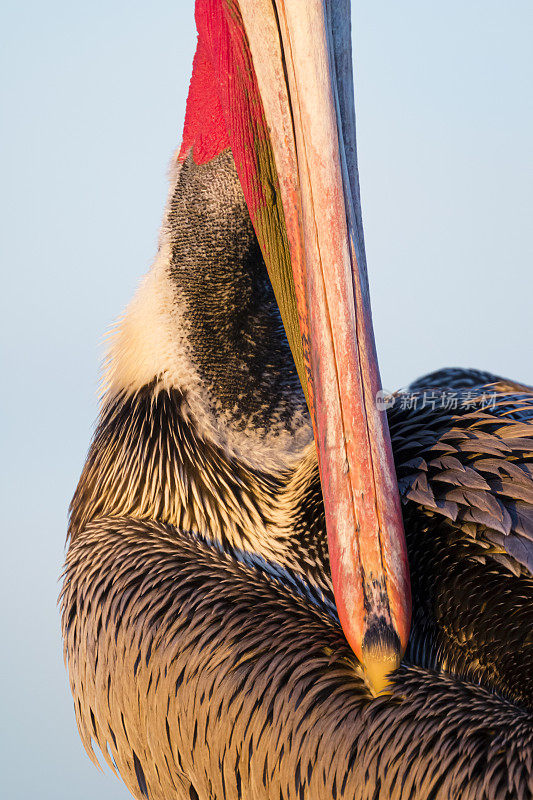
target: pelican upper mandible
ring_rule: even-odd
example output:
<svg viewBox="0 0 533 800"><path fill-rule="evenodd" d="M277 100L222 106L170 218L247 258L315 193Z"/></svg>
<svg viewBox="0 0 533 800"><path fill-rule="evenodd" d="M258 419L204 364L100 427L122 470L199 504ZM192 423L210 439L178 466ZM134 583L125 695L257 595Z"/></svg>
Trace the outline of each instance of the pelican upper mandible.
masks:
<svg viewBox="0 0 533 800"><path fill-rule="evenodd" d="M136 798L222 800L357 798L525 800L533 795L533 398L531 388L477 371L447 370L432 374L383 404L370 307L357 169L349 0L195 0L198 37L181 146L173 159L169 193L155 262L113 333L97 429L71 507L68 551L61 602L65 651L81 740L94 759L93 743Z"/></svg>

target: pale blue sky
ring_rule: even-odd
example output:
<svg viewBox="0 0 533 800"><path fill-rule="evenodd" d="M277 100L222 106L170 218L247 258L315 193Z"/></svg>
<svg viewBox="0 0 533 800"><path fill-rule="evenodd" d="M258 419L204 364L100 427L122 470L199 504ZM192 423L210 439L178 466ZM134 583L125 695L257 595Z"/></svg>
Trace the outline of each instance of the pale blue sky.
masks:
<svg viewBox="0 0 533 800"><path fill-rule="evenodd" d="M89 762L78 739L62 659L56 603L66 524L66 509L84 460L96 414L95 393L104 332L123 308L153 256L166 190L166 169L172 150L179 142L194 43L193 0L80 2L3 0L1 15L2 59L1 199L3 288L1 313L4 386L1 398L5 469L1 484L3 518L0 593L2 616L1 737L2 795L11 800L112 800L129 796L111 774L100 775ZM358 128L363 207L376 331L384 384L390 390L433 368L454 364L476 366L532 383L533 147L533 7L531 0L359 1L354 3Z"/></svg>

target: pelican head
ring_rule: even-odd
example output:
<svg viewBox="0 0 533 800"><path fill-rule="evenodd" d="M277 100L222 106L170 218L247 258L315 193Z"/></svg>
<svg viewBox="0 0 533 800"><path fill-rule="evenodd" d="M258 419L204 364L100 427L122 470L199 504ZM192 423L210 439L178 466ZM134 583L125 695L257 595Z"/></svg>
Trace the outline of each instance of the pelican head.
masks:
<svg viewBox="0 0 533 800"><path fill-rule="evenodd" d="M371 317L361 217L357 167L349 0L196 0L198 41L180 158L192 157L197 163L206 162L226 148L231 149L249 213L264 258L313 423L325 509L329 553L336 606L346 638L363 665L369 683L377 693L386 686L387 675L398 666L407 644L410 624L410 588L402 518L386 418L376 403L380 382Z"/></svg>

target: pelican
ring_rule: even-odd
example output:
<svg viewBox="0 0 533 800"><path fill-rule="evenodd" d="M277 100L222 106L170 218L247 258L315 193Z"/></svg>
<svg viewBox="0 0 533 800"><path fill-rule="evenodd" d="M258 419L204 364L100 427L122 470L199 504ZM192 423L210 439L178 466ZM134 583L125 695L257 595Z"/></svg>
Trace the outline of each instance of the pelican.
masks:
<svg viewBox="0 0 533 800"><path fill-rule="evenodd" d="M155 800L429 799L525 800L533 795L533 401L531 388L483 372L440 370L392 397L382 393L371 320L357 168L349 0L196 0L197 44L181 146L173 161L168 199L154 265L113 333L97 429L71 506L68 549L61 600L65 652L80 737L93 760L96 746L136 798Z"/></svg>

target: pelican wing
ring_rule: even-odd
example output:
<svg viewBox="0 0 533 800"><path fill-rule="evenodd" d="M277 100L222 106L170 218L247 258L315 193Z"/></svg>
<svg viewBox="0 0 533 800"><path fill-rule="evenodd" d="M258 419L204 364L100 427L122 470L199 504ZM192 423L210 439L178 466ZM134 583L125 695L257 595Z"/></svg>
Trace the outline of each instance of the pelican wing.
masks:
<svg viewBox="0 0 533 800"><path fill-rule="evenodd" d="M448 382L444 376L445 388L432 388L431 376L416 382L414 391L398 395L389 416L400 490L405 505L417 505L421 513L443 517L460 526L462 531L478 543L480 560L491 558L515 574L533 574L533 391L515 390L519 385L495 378L495 382L482 386L467 382L475 371L466 371L466 377L458 382L456 369Z"/></svg>
<svg viewBox="0 0 533 800"><path fill-rule="evenodd" d="M403 503L411 571L414 614L409 656L418 664L489 684L502 693L531 708L533 693L533 666L531 639L533 623L533 395L528 391L512 392L508 382L462 390L458 408L446 408L456 388L424 390L422 381L408 403L400 395L389 414L395 459ZM420 399L417 408L412 397Z"/></svg>

